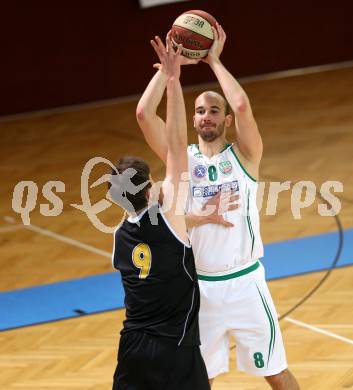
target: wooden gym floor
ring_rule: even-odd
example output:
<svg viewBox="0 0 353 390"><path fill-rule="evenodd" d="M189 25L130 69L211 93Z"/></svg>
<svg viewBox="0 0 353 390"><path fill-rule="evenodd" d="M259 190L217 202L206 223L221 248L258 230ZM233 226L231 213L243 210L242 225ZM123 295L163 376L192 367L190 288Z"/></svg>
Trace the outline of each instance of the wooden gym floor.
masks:
<svg viewBox="0 0 353 390"><path fill-rule="evenodd" d="M81 203L80 178L83 167L91 157L102 156L114 162L120 156L127 153L142 156L150 163L153 175L156 179L163 177L163 166L146 145L137 126L134 112L137 101L131 101L73 110L69 112L45 114L5 120L0 123L1 134L0 239L0 290L6 291L108 272L112 271L110 258L86 250L80 242L110 253L112 246L112 236L101 232L94 228L84 213L69 205L73 203ZM343 204L339 216L344 229L353 228L353 184L352 180L353 120L353 67L287 78L249 82L244 85L249 96L264 140L264 155L260 178L265 181L275 178L279 181L312 180L318 187L327 180L337 180L344 184L344 192L337 194ZM0 390L18 389L82 389L109 390L116 361L116 348L125 311L119 310L105 313L7 331L0 333ZM298 379L303 389L353 389L353 267L335 269L321 288L307 301L281 323L290 368ZM318 216L317 207L319 201L302 211L302 220L294 220L290 210L290 192L280 194L276 216L266 216L262 208L262 235L265 243L338 230L334 218ZM273 281L269 283L279 313L284 313L299 301L323 276L322 271ZM20 180L32 180L39 186L37 206L30 216L32 229L20 227L21 219L11 208L12 190ZM45 202L40 190L48 180L59 180L65 183L65 192L59 194L63 201L63 212L57 217L43 217L39 211L39 204ZM263 379L241 374L232 369L230 373L216 378L214 390L235 389L251 390L268 388ZM122 212L116 205L98 215L107 225L114 226L121 220ZM91 192L92 203L104 198L106 189L103 185ZM193 100L199 91L186 92L189 119L192 115ZM93 173L97 179L107 167L98 167ZM196 140L190 121L190 141ZM234 369L234 351L231 352L231 364Z"/></svg>

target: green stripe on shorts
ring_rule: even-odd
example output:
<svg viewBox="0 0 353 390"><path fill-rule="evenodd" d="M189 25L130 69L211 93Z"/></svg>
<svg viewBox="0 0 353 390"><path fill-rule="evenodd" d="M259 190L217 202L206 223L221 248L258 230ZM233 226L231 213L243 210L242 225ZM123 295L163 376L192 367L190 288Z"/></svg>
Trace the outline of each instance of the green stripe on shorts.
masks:
<svg viewBox="0 0 353 390"><path fill-rule="evenodd" d="M271 333L270 340L268 353L267 366L268 366L269 361L271 356L272 356L274 348L276 335L275 334L275 324L269 307L267 302L265 298L260 291L257 285L256 286L258 291L263 305L269 321L270 329L270 335Z"/></svg>
<svg viewBox="0 0 353 390"><path fill-rule="evenodd" d="M215 276L206 275L202 275L198 274L198 278L199 280L208 281L222 281L231 279L239 277L247 274L257 269L260 265L259 261L256 262L256 263L246 268L236 272L230 274Z"/></svg>

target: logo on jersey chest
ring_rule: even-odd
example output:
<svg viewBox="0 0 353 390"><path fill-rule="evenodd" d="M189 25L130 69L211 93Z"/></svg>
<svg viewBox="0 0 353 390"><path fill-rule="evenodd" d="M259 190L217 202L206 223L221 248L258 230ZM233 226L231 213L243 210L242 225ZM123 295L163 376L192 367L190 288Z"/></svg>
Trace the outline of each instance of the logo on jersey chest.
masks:
<svg viewBox="0 0 353 390"><path fill-rule="evenodd" d="M218 174L216 166L214 165L207 166L199 164L194 167L193 172L193 176L197 179L202 179L206 177L206 174L210 182L215 182L218 178Z"/></svg>
<svg viewBox="0 0 353 390"><path fill-rule="evenodd" d="M227 161L223 161L219 163L219 169L222 174L226 176L229 176L232 172L233 168L231 163L228 159Z"/></svg>
<svg viewBox="0 0 353 390"><path fill-rule="evenodd" d="M203 198L212 197L216 195L219 191L233 191L238 192L239 190L239 185L238 180L234 180L234 181L226 183L199 187L197 186L192 187L192 191L194 199L195 198Z"/></svg>
<svg viewBox="0 0 353 390"><path fill-rule="evenodd" d="M196 165L193 170L193 175L197 178L201 179L201 178L205 177L206 173L206 166L202 165Z"/></svg>

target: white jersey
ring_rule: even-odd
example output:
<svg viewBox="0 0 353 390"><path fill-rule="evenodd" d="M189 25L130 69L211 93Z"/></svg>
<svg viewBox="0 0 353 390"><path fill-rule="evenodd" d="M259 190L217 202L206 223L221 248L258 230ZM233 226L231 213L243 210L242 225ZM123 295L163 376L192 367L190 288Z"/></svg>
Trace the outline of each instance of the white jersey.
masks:
<svg viewBox="0 0 353 390"><path fill-rule="evenodd" d="M187 211L195 213L202 208L203 204L221 190L234 189L240 196L240 208L224 213L224 219L234 224L234 228L215 224L206 224L190 229L190 237L198 272L213 273L226 272L236 268L244 268L263 256L263 246L260 234L259 215L256 200L258 183L246 171L240 162L233 149L232 145L228 144L222 152L209 158L201 153L196 144L188 146L188 155L190 178L190 190Z"/></svg>

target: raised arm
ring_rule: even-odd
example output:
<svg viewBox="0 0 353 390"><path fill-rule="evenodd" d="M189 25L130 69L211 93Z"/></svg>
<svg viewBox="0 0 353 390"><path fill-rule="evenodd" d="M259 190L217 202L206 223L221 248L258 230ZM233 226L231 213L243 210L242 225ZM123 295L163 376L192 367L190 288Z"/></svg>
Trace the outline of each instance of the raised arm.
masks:
<svg viewBox="0 0 353 390"><path fill-rule="evenodd" d="M150 147L159 157L166 164L167 148L165 130L166 123L157 114L157 109L163 96L166 87L167 77L161 66L160 68L151 80L139 101L137 106L136 113L137 120L147 142Z"/></svg>
<svg viewBox="0 0 353 390"><path fill-rule="evenodd" d="M158 70L149 83L138 103L136 111L137 120L147 142L151 148L159 157L166 164L167 150L167 144L165 132L166 123L161 117L157 115L157 110L163 96L167 82L167 76L163 64L159 63L153 65ZM180 62L181 65L197 64L200 61L197 59L189 59L181 55ZM156 42L160 38L156 37Z"/></svg>
<svg viewBox="0 0 353 390"><path fill-rule="evenodd" d="M220 84L224 94L233 111L235 116L236 138L236 143L239 150L245 159L251 163L258 165L261 159L263 147L261 136L252 112L250 102L246 93L237 81L221 62L219 58L223 48L226 38L226 34L221 26L217 24L213 31L215 39L211 48L205 61L208 63L215 74Z"/></svg>
<svg viewBox="0 0 353 390"><path fill-rule="evenodd" d="M166 177L163 183L162 188L164 200L164 204L168 204L168 209L165 210L165 214L170 224L181 239L187 241L187 235L185 219L182 206L180 210L177 210L177 205L180 209L180 198L185 204L188 190L187 185L180 186L182 174L188 170L187 157L187 126L185 106L183 95L180 83L181 47L175 52L171 43L169 34L166 39L167 49L164 45L160 38L156 37L156 41L151 42L155 50L158 55L166 75L167 95L167 113L165 133L166 145Z"/></svg>

